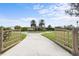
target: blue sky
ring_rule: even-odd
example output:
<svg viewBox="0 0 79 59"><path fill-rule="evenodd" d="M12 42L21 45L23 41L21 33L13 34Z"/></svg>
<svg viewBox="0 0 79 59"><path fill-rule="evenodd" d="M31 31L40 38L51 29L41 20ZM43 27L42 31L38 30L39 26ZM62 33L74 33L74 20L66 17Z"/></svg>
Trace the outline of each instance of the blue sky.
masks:
<svg viewBox="0 0 79 59"><path fill-rule="evenodd" d="M26 26L30 26L30 21L33 19L35 19L37 23L38 24L40 20L40 19L44 19L46 24L46 26L50 24L53 26L57 26L70 25L71 24L76 25L76 20L78 20L79 18L77 17L72 17L66 14L65 14L64 10L67 9L71 8L67 5L69 4L64 3L66 4L62 3L3 3L1 4L0 2L0 26L13 26L17 25Z"/></svg>

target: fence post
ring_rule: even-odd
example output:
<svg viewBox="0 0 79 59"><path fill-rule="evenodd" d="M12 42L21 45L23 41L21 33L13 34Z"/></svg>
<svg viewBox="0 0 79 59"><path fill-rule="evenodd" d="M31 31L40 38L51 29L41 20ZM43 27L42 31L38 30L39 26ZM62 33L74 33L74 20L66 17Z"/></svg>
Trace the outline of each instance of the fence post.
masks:
<svg viewBox="0 0 79 59"><path fill-rule="evenodd" d="M73 45L72 46L73 52L71 52L75 55L78 55L78 28L74 28L73 31L73 38L72 42L73 40Z"/></svg>
<svg viewBox="0 0 79 59"><path fill-rule="evenodd" d="M58 40L58 32L59 31L55 30L56 40L57 42Z"/></svg>
<svg viewBox="0 0 79 59"><path fill-rule="evenodd" d="M68 31L64 30L64 45L66 45L66 32Z"/></svg>
<svg viewBox="0 0 79 59"><path fill-rule="evenodd" d="M3 46L3 29L2 27L0 34L0 54L2 52Z"/></svg>

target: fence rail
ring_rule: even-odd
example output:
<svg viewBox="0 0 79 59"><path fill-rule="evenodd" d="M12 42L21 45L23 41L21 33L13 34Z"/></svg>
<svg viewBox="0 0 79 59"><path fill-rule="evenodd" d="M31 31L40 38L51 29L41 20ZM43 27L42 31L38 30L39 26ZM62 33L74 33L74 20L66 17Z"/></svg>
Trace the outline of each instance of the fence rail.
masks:
<svg viewBox="0 0 79 59"><path fill-rule="evenodd" d="M56 41L55 42L63 47L75 55L79 55L79 28L75 28L72 30L57 30L55 31L56 37Z"/></svg>
<svg viewBox="0 0 79 59"><path fill-rule="evenodd" d="M21 29L20 31L20 29L12 30L7 30L1 29L0 32L0 52L2 52L8 49L16 44L17 44L17 40L21 39L20 38Z"/></svg>
<svg viewBox="0 0 79 59"><path fill-rule="evenodd" d="M55 32L56 36L56 38L55 42L66 49L70 52L72 52L72 39L73 41L72 35L72 31L68 30L58 30L60 31L56 30Z"/></svg>

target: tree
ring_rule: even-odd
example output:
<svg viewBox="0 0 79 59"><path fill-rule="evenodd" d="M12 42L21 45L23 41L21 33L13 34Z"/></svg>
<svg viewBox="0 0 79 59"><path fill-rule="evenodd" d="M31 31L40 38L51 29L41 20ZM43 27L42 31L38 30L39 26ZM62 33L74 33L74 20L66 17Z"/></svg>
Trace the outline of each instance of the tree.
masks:
<svg viewBox="0 0 79 59"><path fill-rule="evenodd" d="M79 3L71 3L69 4L71 8L67 10L64 11L71 16L77 16L75 17L79 16ZM78 21L76 22L77 24L77 28L78 26Z"/></svg>
<svg viewBox="0 0 79 59"><path fill-rule="evenodd" d="M27 27L23 27L22 26L21 31L27 31Z"/></svg>
<svg viewBox="0 0 79 59"><path fill-rule="evenodd" d="M21 26L16 25L14 28L15 29L21 29Z"/></svg>
<svg viewBox="0 0 79 59"><path fill-rule="evenodd" d="M0 31L3 27L4 30L4 27L2 26L0 26Z"/></svg>
<svg viewBox="0 0 79 59"><path fill-rule="evenodd" d="M45 30L45 24L43 19L41 19L39 23L39 29L41 30Z"/></svg>
<svg viewBox="0 0 79 59"><path fill-rule="evenodd" d="M54 30L54 27L53 29L51 25L48 25L47 30L49 31Z"/></svg>
<svg viewBox="0 0 79 59"><path fill-rule="evenodd" d="M4 30L11 30L11 28L9 27L5 27Z"/></svg>
<svg viewBox="0 0 79 59"><path fill-rule="evenodd" d="M33 20L31 22L31 28L33 28L33 30L36 30L36 22L37 21Z"/></svg>
<svg viewBox="0 0 79 59"><path fill-rule="evenodd" d="M71 8L67 10L65 10L66 13L72 16L74 15L75 16L79 16L79 3L71 3L69 4Z"/></svg>
<svg viewBox="0 0 79 59"><path fill-rule="evenodd" d="M68 30L71 30L75 27L72 25L68 25L63 27Z"/></svg>
<svg viewBox="0 0 79 59"><path fill-rule="evenodd" d="M6 27L0 26L0 31L1 29L6 30L11 30L11 27Z"/></svg>
<svg viewBox="0 0 79 59"><path fill-rule="evenodd" d="M48 25L47 29L50 30L51 30L52 26L50 25Z"/></svg>

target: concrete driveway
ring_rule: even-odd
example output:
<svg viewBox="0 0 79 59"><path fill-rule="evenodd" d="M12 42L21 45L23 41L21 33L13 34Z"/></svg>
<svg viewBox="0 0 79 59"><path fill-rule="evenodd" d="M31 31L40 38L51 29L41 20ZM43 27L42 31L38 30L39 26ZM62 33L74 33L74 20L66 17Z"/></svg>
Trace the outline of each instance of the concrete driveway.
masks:
<svg viewBox="0 0 79 59"><path fill-rule="evenodd" d="M4 53L3 52L2 56L70 56L72 55L65 50L50 40L42 36L38 33L28 33L27 37L21 42L15 46Z"/></svg>

